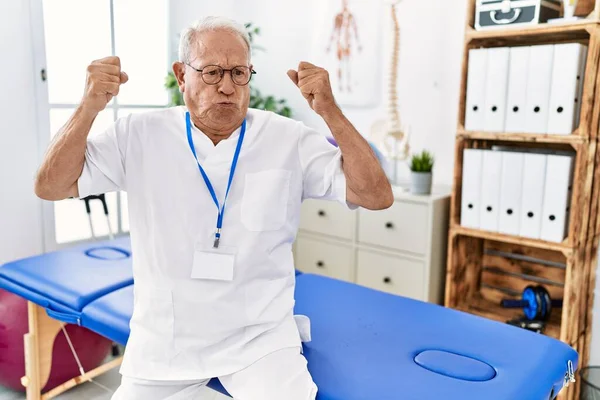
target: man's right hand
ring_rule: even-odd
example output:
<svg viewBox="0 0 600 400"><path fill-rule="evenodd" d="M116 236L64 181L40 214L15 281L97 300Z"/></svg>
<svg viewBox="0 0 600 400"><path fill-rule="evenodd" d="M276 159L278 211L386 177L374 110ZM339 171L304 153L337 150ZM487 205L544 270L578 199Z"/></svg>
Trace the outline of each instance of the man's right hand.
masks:
<svg viewBox="0 0 600 400"><path fill-rule="evenodd" d="M126 73L121 71L121 65L119 57L115 56L111 56L94 61L87 67L87 74L85 90L81 105L86 111L97 114L104 109L114 96L118 95L120 86L128 81L128 77Z"/></svg>

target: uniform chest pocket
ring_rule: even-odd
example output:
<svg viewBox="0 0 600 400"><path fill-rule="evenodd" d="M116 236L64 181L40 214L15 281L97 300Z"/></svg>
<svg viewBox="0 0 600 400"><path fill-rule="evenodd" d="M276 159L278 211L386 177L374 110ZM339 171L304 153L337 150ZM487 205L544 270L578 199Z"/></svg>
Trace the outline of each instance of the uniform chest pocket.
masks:
<svg viewBox="0 0 600 400"><path fill-rule="evenodd" d="M268 231L281 229L285 223L287 218L291 175L291 170L271 169L245 175L245 183L241 209L241 220L246 229L253 231Z"/></svg>

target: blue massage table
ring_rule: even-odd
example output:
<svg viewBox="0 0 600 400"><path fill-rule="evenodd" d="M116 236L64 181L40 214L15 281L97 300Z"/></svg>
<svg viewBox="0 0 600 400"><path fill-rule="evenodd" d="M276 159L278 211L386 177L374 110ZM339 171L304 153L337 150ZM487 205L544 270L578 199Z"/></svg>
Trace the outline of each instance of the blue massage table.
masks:
<svg viewBox="0 0 600 400"><path fill-rule="evenodd" d="M312 341L303 344L310 372L319 388L318 400L373 400L390 399L423 400L437 399L538 400L555 398L560 390L571 381L578 366L578 353L563 342L513 326L444 307L384 293L353 284L311 274L296 273L296 313L310 317ZM82 245L59 251L12 262L0 267L0 287L17 294L34 303L50 317L63 322L78 324L118 343L126 346L133 303L133 285L129 237L123 237L108 241ZM218 379L213 379L208 386L226 394Z"/></svg>

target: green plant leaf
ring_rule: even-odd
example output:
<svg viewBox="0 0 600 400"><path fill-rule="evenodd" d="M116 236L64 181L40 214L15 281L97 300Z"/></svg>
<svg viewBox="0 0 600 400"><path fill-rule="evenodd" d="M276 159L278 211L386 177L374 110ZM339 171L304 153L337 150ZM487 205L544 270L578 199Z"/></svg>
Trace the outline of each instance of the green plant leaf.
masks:
<svg viewBox="0 0 600 400"><path fill-rule="evenodd" d="M411 171L416 172L431 172L433 168L434 164L434 157L428 150L424 150L420 153L418 153L411 156L411 160L410 167Z"/></svg>

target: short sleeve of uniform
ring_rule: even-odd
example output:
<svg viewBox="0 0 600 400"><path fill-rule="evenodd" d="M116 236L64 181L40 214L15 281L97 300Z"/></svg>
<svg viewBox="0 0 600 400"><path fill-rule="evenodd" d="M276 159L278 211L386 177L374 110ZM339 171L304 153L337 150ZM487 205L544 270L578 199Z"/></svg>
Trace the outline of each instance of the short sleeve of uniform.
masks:
<svg viewBox="0 0 600 400"><path fill-rule="evenodd" d="M126 191L126 158L130 116L119 119L103 132L88 137L85 154L85 160L82 172L78 180L78 189L80 198L88 196L117 191Z"/></svg>
<svg viewBox="0 0 600 400"><path fill-rule="evenodd" d="M346 179L342 167L342 154L340 149L329 142L325 136L318 132L300 123L300 134L298 144L299 157L303 176L303 192L302 199L319 199L335 201L345 205L351 209L356 209L357 206L347 201Z"/></svg>

